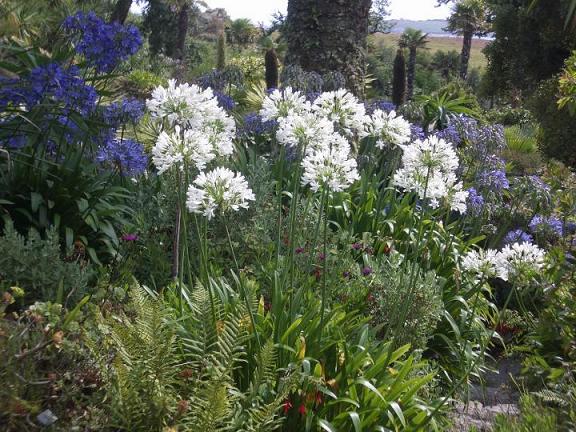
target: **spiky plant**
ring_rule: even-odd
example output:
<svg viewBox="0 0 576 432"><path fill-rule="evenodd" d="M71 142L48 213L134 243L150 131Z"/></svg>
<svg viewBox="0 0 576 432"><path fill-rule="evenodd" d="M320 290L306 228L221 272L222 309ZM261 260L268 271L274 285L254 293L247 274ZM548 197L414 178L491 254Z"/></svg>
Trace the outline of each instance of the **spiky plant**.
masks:
<svg viewBox="0 0 576 432"><path fill-rule="evenodd" d="M222 32L219 36L217 42L217 59L216 66L218 70L223 70L226 66L226 37L224 32Z"/></svg>
<svg viewBox="0 0 576 432"><path fill-rule="evenodd" d="M402 49L398 49L394 62L393 71L393 79L392 100L395 105L398 106L402 105L405 101L406 91L406 67L404 55Z"/></svg>

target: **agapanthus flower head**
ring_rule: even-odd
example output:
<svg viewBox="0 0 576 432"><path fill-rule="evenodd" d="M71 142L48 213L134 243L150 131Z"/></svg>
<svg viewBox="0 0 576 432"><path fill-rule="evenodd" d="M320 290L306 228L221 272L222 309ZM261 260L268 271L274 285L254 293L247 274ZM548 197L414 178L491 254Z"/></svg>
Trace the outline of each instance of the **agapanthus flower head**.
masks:
<svg viewBox="0 0 576 432"><path fill-rule="evenodd" d="M459 147L462 141L462 139L455 125L451 124L444 129L436 133L437 137L446 141L450 143L455 147Z"/></svg>
<svg viewBox="0 0 576 432"><path fill-rule="evenodd" d="M515 229L517 230L512 230L507 233L504 237L503 241L504 245L508 245L516 243L533 243L533 237L529 234L520 229Z"/></svg>
<svg viewBox="0 0 576 432"><path fill-rule="evenodd" d="M311 149L321 147L325 141L329 139L334 133L334 128L333 123L326 118L318 117L315 114L309 113L294 114L279 119L279 126L276 135L278 142L289 147L298 147Z"/></svg>
<svg viewBox="0 0 576 432"><path fill-rule="evenodd" d="M522 243L515 243L511 245L506 245L498 255L496 260L496 264L498 275L501 279L507 281L522 274L528 274L536 272L542 269L545 264L545 252L537 246L527 242Z"/></svg>
<svg viewBox="0 0 576 432"><path fill-rule="evenodd" d="M555 238L561 238L564 232L563 225L562 221L555 216L551 216L547 217L542 215L535 215L532 219L529 224L529 229L533 234Z"/></svg>
<svg viewBox="0 0 576 432"><path fill-rule="evenodd" d="M236 103L232 97L224 93L220 92L216 92L215 95L217 99L218 103L218 105L226 111L229 112L233 111L236 106Z"/></svg>
<svg viewBox="0 0 576 432"><path fill-rule="evenodd" d="M111 136L98 151L96 158L99 163L110 165L115 168L119 169L122 175L127 176L135 176L141 174L146 170L148 163L148 158L141 144L131 139L121 139Z"/></svg>
<svg viewBox="0 0 576 432"><path fill-rule="evenodd" d="M251 113L244 116L244 121L242 127L238 131L238 136L243 137L259 136L266 134L270 134L274 132L278 126L278 122L275 120L271 120L265 121L259 114L255 113Z"/></svg>
<svg viewBox="0 0 576 432"><path fill-rule="evenodd" d="M393 177L393 184L405 190L414 192L422 199L429 200L431 207L435 208L439 206L441 201L445 201L451 209L462 213L466 212L466 200L469 192L462 190L462 183L458 181L456 174L459 165L459 161L455 151L449 143L434 136L422 141L418 140L408 145L401 146L403 151L402 160L402 168L398 169Z"/></svg>
<svg viewBox="0 0 576 432"><path fill-rule="evenodd" d="M473 279L477 282L485 281L498 276L497 265L497 260L498 252L492 249L484 250L471 250L465 255L462 261L462 267L468 274L472 275Z"/></svg>
<svg viewBox="0 0 576 432"><path fill-rule="evenodd" d="M169 80L167 87L159 86L153 90L151 99L146 101L147 107L153 118L160 120L167 120L172 126L177 125L190 129L193 128L200 128L205 122L209 121L215 116L220 117L226 115L223 109L218 106L218 102L211 89L204 90L196 85L190 85L186 83L177 84L175 80Z"/></svg>
<svg viewBox="0 0 576 432"><path fill-rule="evenodd" d="M485 201L482 195L478 193L476 189L472 187L468 189L468 193L467 206L470 213L474 216L479 216L482 212L484 208Z"/></svg>
<svg viewBox="0 0 576 432"><path fill-rule="evenodd" d="M371 103L367 106L366 111L369 115L373 114L376 110L380 110L385 112L388 113L392 111L397 111L397 107L394 103L387 101L382 100L378 100Z"/></svg>
<svg viewBox="0 0 576 432"><path fill-rule="evenodd" d="M549 185L538 176L536 175L529 175L528 178L532 185L539 190L543 192L550 192L551 188Z"/></svg>
<svg viewBox="0 0 576 432"><path fill-rule="evenodd" d="M318 116L327 118L334 123L337 129L341 129L345 134L352 134L361 132L363 128L366 118L365 119L366 112L364 104L360 103L356 97L345 89L340 89L335 91L327 92L322 93L314 102L312 109Z"/></svg>
<svg viewBox="0 0 576 432"><path fill-rule="evenodd" d="M142 38L137 28L132 25L123 25L116 22L107 23L93 12L86 13L80 12L66 18L63 24L64 30L68 32L74 45L76 52L84 57L89 65L96 68L97 72L110 72L121 63L137 52L142 44Z"/></svg>
<svg viewBox="0 0 576 432"><path fill-rule="evenodd" d="M175 126L174 132L161 132L155 145L152 150L152 159L160 175L175 166L180 169L184 169L185 165L201 170L205 168L208 163L215 159L216 155L207 135L201 131L190 129L183 129L179 126Z"/></svg>
<svg viewBox="0 0 576 432"><path fill-rule="evenodd" d="M0 111L6 111L9 107L12 111L23 107L27 109L37 104L39 99L42 95L35 94L30 87L28 80L24 79L0 77Z"/></svg>
<svg viewBox="0 0 576 432"><path fill-rule="evenodd" d="M117 128L126 123L130 123L134 124L138 123L143 116L145 107L144 103L137 99L133 98L128 98L119 102L115 102L104 108L103 115L104 121L109 128Z"/></svg>
<svg viewBox="0 0 576 432"><path fill-rule="evenodd" d="M310 104L304 95L298 91L293 91L291 87L288 87L282 90L275 89L264 99L260 113L264 121L274 120L278 120L279 118L303 114L310 110Z"/></svg>
<svg viewBox="0 0 576 432"><path fill-rule="evenodd" d="M350 157L350 146L337 145L339 146L328 147L321 150L313 151L307 154L302 161L302 166L304 170L302 180L302 185L310 185L311 189L315 192L322 190L334 192L340 192L345 190L355 181L359 179L356 161Z"/></svg>
<svg viewBox="0 0 576 432"><path fill-rule="evenodd" d="M28 80L31 90L35 96L36 102L47 101L63 105L63 113L66 114L73 112L86 116L92 113L96 107L97 95L96 90L91 86L87 85L83 79L79 77L79 70L74 66L64 69L58 63L51 63L44 66L38 66L31 71Z"/></svg>
<svg viewBox="0 0 576 432"><path fill-rule="evenodd" d="M498 193L500 193L504 190L509 189L510 185L504 170L490 170L480 172L477 177L477 182L479 186L485 189Z"/></svg>
<svg viewBox="0 0 576 432"><path fill-rule="evenodd" d="M411 124L394 111L387 112L377 109L366 119L366 123L364 129L364 135L376 138L376 147L380 149L402 145L411 141Z"/></svg>
<svg viewBox="0 0 576 432"><path fill-rule="evenodd" d="M243 175L234 172L226 168L217 168L207 173L201 172L189 188L187 194L187 207L190 212L201 214L210 219L214 217L217 212L223 214L231 210L236 211L249 208L249 201L255 201L255 196Z"/></svg>
<svg viewBox="0 0 576 432"><path fill-rule="evenodd" d="M207 118L203 125L199 129L207 138L212 148L212 152L219 157L227 157L233 154L234 150L233 140L236 135L236 126L234 120L230 117L222 112Z"/></svg>

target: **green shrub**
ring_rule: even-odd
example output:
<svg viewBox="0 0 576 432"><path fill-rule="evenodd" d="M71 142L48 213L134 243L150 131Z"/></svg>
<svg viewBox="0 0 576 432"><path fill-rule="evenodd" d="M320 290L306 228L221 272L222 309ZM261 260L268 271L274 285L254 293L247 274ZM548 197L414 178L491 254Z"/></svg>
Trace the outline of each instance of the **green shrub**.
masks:
<svg viewBox="0 0 576 432"><path fill-rule="evenodd" d="M493 430L495 432L557 432L558 430L556 423L556 416L553 410L538 405L534 399L528 395L524 395L521 400L521 416L517 418L510 417L500 414L496 418Z"/></svg>
<svg viewBox="0 0 576 432"><path fill-rule="evenodd" d="M24 289L26 294L25 301L29 303L39 299L63 301L67 299L76 299L86 292L91 271L76 254L81 252L77 249L71 252L63 261L57 229L48 229L44 240L35 229L30 229L27 237L21 235L15 230L14 225L10 222L5 225L4 234L0 238L0 283L17 285Z"/></svg>
<svg viewBox="0 0 576 432"><path fill-rule="evenodd" d="M574 138L576 135L576 123L568 110L559 110L556 101L558 90L558 82L557 78L553 78L542 83L530 101L530 107L535 117L540 124L539 142L541 151L547 156L561 161L571 166L576 166L576 147Z"/></svg>
<svg viewBox="0 0 576 432"><path fill-rule="evenodd" d="M442 292L438 278L433 271L425 272L417 265L402 266L399 259L392 257L381 266L373 283L370 298L370 310L373 323L382 326L381 332L394 340L399 345L410 344L414 350L425 349L427 341L434 331L443 311ZM413 268L414 275L405 274L406 268ZM402 321L402 325L397 324Z"/></svg>

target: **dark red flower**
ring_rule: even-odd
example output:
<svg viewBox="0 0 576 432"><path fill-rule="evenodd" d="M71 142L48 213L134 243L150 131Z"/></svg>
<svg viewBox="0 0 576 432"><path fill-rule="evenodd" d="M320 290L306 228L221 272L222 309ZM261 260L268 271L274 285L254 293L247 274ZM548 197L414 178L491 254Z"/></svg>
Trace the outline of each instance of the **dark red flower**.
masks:
<svg viewBox="0 0 576 432"><path fill-rule="evenodd" d="M283 405L283 410L285 415L287 415L289 411L293 406L293 405L290 400L286 400Z"/></svg>
<svg viewBox="0 0 576 432"><path fill-rule="evenodd" d="M300 415L305 416L306 414L306 408L304 404L301 404L298 409L298 411Z"/></svg>
<svg viewBox="0 0 576 432"><path fill-rule="evenodd" d="M123 241L128 242L133 242L138 240L139 238L140 237L136 234L124 234L121 238Z"/></svg>

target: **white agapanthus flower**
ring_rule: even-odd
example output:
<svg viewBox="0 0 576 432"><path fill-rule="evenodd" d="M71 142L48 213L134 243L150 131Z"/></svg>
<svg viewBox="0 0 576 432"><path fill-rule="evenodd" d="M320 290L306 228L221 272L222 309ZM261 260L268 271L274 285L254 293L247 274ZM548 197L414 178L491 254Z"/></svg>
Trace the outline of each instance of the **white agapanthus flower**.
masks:
<svg viewBox="0 0 576 432"><path fill-rule="evenodd" d="M215 115L205 121L201 128L201 130L206 136L212 147L212 151L218 156L225 157L232 155L234 151L234 147L233 140L236 134L236 126L234 120L222 111L222 115Z"/></svg>
<svg viewBox="0 0 576 432"><path fill-rule="evenodd" d="M532 272L540 270L544 267L545 251L536 245L527 242L515 243L511 245L506 245L498 255L496 261L496 266L499 277L506 281L524 272Z"/></svg>
<svg viewBox="0 0 576 432"><path fill-rule="evenodd" d="M324 117L320 117L308 112L300 114L292 114L287 117L279 119L279 125L276 136L279 143L288 147L305 147L310 150L318 147L319 143L323 143L331 138L334 133L334 126L332 122Z"/></svg>
<svg viewBox="0 0 576 432"><path fill-rule="evenodd" d="M488 280L486 279L497 277L498 273L496 265L497 261L498 251L491 249L485 250L472 250L465 255L462 261L462 268L468 273L472 275L477 282Z"/></svg>
<svg viewBox="0 0 576 432"><path fill-rule="evenodd" d="M310 111L310 104L302 94L298 91L293 91L291 87L288 87L283 90L276 89L263 100L262 106L260 113L264 121L275 120L283 117L287 117L295 115L300 115Z"/></svg>
<svg viewBox="0 0 576 432"><path fill-rule="evenodd" d="M199 170L204 169L206 165L213 160L216 156L206 134L199 131L188 129L184 130L179 126L175 126L173 133L161 132L154 147L152 149L152 159L160 175L174 166L183 169L186 163L191 167L195 167Z"/></svg>
<svg viewBox="0 0 576 432"><path fill-rule="evenodd" d="M397 115L395 111L388 113L382 110L376 109L371 116L366 119L367 121L364 127L364 135L377 138L376 144L376 148L383 149L388 146L392 147L409 143L411 139L411 124L401 116Z"/></svg>
<svg viewBox="0 0 576 432"><path fill-rule="evenodd" d="M335 91L322 93L314 102L312 108L318 117L324 117L335 123L336 126L340 128L347 134L362 133L366 118L365 105L359 102L355 96L344 89Z"/></svg>
<svg viewBox="0 0 576 432"><path fill-rule="evenodd" d="M439 206L441 201L446 201L450 208L464 214L466 210L465 202L469 192L462 191L462 185L458 180L456 174L459 165L459 161L455 151L448 142L433 136L423 141L418 140L408 145L399 146L403 149L402 167L395 172L392 183L403 189L417 193L420 198L429 200L431 207L435 208Z"/></svg>
<svg viewBox="0 0 576 432"><path fill-rule="evenodd" d="M309 185L314 192L321 190L328 190L334 192L340 192L344 190L359 178L356 161L350 157L350 146L340 146L329 147L322 150L310 152L303 160L302 163L303 170L302 185Z"/></svg>
<svg viewBox="0 0 576 432"><path fill-rule="evenodd" d="M255 201L255 196L243 175L234 172L226 168L217 168L207 173L201 172L189 188L187 194L187 200L186 204L189 211L193 213L201 214L210 219L219 211L222 214L230 210L237 211L242 208L246 210L249 206L249 201Z"/></svg>
<svg viewBox="0 0 576 432"><path fill-rule="evenodd" d="M168 82L168 87L159 86L153 90L151 99L146 101L146 105L152 117L159 120L166 119L171 126L178 125L188 128L199 128L206 120L216 116L220 116L223 111L218 105L217 99L215 98L211 89L204 90L196 85L191 85L187 83L178 84L173 79Z"/></svg>

